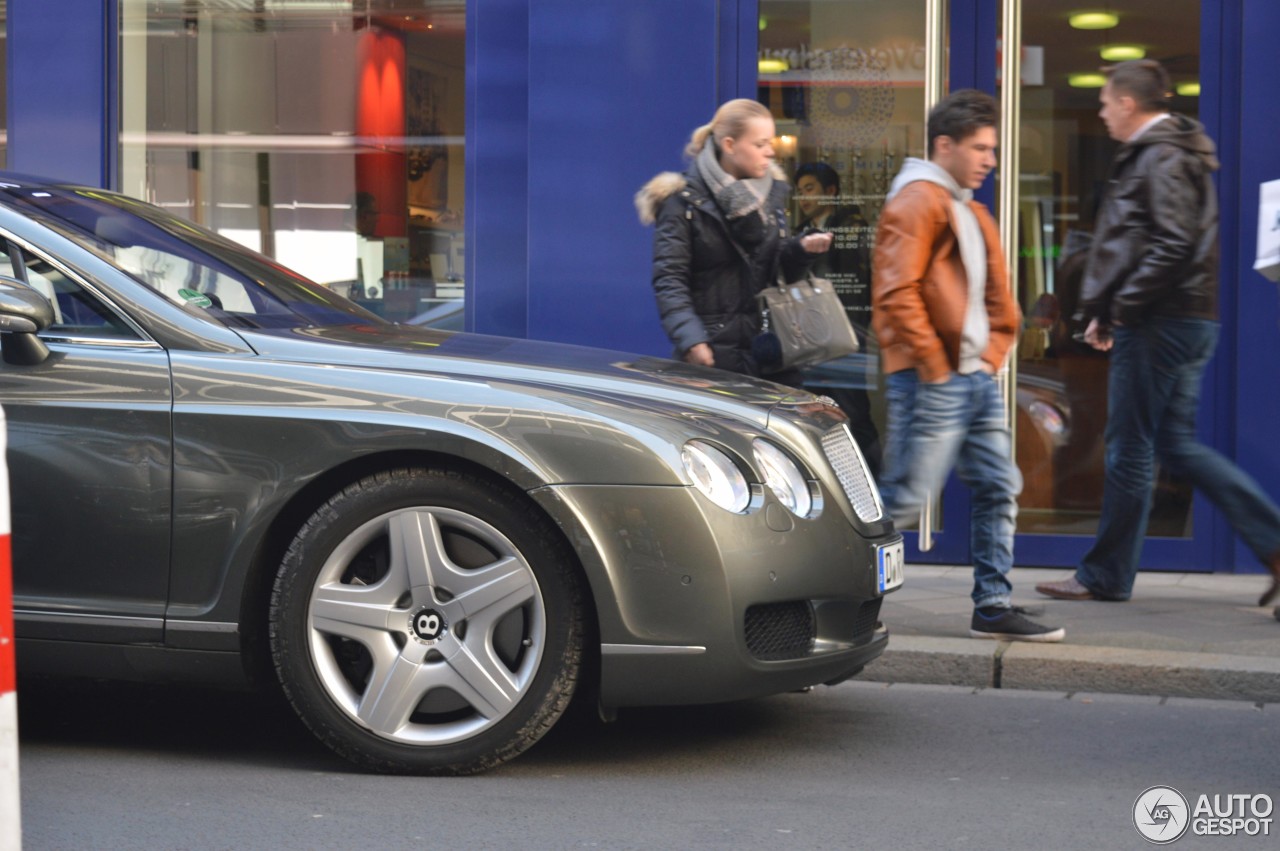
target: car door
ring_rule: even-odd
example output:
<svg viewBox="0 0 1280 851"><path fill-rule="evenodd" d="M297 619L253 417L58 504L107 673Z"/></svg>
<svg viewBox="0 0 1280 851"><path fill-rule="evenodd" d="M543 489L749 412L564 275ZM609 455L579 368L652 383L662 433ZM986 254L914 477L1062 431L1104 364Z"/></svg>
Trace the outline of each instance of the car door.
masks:
<svg viewBox="0 0 1280 851"><path fill-rule="evenodd" d="M168 353L68 268L0 235L0 272L25 282L51 299L56 321L40 335L50 350L49 357L35 366L0 363L0 398L8 423L8 460L11 490L15 627L17 638L127 643L161 641L167 592L171 517L172 444L171 437L172 394Z"/></svg>

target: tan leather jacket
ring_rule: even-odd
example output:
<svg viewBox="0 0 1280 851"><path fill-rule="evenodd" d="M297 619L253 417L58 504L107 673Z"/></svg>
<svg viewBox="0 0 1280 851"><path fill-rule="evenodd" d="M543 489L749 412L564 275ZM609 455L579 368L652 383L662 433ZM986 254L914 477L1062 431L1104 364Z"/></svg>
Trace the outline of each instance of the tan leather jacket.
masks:
<svg viewBox="0 0 1280 851"><path fill-rule="evenodd" d="M968 278L961 258L951 197L944 188L926 180L908 183L884 208L878 224L872 274L873 325L881 347L882 369L886 374L914 367L923 381L938 381L958 369L960 344L968 297ZM1008 287L1008 276L999 243L997 225L984 205L971 201L986 243L988 270L985 298L990 325L988 346L980 357L998 371L1014 341L1022 318Z"/></svg>

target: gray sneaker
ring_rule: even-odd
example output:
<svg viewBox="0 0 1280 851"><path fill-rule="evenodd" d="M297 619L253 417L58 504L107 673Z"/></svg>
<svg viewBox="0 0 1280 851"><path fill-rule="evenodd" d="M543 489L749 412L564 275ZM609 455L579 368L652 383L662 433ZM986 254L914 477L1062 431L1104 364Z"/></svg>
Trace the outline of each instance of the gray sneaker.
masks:
<svg viewBox="0 0 1280 851"><path fill-rule="evenodd" d="M971 622L970 635L975 638L980 638L1013 641L1043 642L1048 643L1061 641L1065 636L1065 629L1048 627L1029 619L1019 607L1002 608L984 607L974 610Z"/></svg>

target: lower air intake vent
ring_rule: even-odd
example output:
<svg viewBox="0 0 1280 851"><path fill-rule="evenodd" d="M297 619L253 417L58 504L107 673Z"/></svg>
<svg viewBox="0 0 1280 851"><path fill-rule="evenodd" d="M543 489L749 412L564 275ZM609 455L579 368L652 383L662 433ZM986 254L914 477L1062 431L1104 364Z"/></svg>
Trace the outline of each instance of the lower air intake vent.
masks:
<svg viewBox="0 0 1280 851"><path fill-rule="evenodd" d="M882 599L876 598L865 602L860 606L855 617L854 634L854 643L860 643L873 633L878 622Z"/></svg>
<svg viewBox="0 0 1280 851"><path fill-rule="evenodd" d="M748 608L745 615L745 638L748 649L755 658L766 661L774 661L801 658L811 653L816 634L816 622L812 606L806 601L756 605Z"/></svg>

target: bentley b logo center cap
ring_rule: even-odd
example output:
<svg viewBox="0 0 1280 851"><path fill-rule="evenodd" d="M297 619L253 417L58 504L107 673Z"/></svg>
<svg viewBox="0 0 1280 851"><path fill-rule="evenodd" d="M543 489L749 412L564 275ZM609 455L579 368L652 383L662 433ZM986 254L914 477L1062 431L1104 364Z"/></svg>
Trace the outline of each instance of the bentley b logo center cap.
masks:
<svg viewBox="0 0 1280 851"><path fill-rule="evenodd" d="M447 625L442 614L432 608L423 608L411 615L410 631L414 638L424 644L436 644L447 631Z"/></svg>

